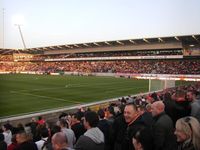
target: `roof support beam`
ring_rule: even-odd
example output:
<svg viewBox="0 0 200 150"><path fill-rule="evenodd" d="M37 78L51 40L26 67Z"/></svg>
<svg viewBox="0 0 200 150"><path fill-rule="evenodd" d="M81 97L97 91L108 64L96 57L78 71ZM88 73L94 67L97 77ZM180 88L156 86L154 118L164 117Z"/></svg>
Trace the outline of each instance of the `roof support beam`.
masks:
<svg viewBox="0 0 200 150"><path fill-rule="evenodd" d="M131 44L136 44L136 42L132 40L129 40L129 42L133 43Z"/></svg>
<svg viewBox="0 0 200 150"><path fill-rule="evenodd" d="M57 48L62 49L62 47L61 46L57 46Z"/></svg>
<svg viewBox="0 0 200 150"><path fill-rule="evenodd" d="M87 47L91 47L87 44L86 43L82 44Z"/></svg>
<svg viewBox="0 0 200 150"><path fill-rule="evenodd" d="M161 38L158 38L159 43L160 42L164 42L165 41Z"/></svg>
<svg viewBox="0 0 200 150"><path fill-rule="evenodd" d="M52 46L49 47L49 48L54 50L55 48Z"/></svg>
<svg viewBox="0 0 200 150"><path fill-rule="evenodd" d="M112 45L108 42L107 41L103 42L108 45Z"/></svg>
<svg viewBox="0 0 200 150"><path fill-rule="evenodd" d="M143 41L147 43L151 43L146 39L144 37Z"/></svg>
<svg viewBox="0 0 200 150"><path fill-rule="evenodd" d="M196 35L192 35L193 39L194 38L199 44L200 42L195 36Z"/></svg>
<svg viewBox="0 0 200 150"><path fill-rule="evenodd" d="M70 48L72 47L68 45L64 45L66 46L65 47Z"/></svg>
<svg viewBox="0 0 200 150"><path fill-rule="evenodd" d="M180 40L177 36L173 37L178 41L180 41Z"/></svg>
<svg viewBox="0 0 200 150"><path fill-rule="evenodd" d="M76 44L74 44L74 46L79 48L80 46Z"/></svg>
<svg viewBox="0 0 200 150"><path fill-rule="evenodd" d="M115 41L121 45L123 45L125 44L119 41Z"/></svg>
<svg viewBox="0 0 200 150"><path fill-rule="evenodd" d="M97 46L101 46L101 45L95 42L93 44Z"/></svg>

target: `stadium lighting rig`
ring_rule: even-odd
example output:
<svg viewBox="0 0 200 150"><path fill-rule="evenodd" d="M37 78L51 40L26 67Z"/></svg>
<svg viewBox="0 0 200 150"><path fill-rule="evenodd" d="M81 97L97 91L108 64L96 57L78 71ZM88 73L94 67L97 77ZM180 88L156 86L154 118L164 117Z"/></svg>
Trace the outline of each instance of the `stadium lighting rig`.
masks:
<svg viewBox="0 0 200 150"><path fill-rule="evenodd" d="M19 24L15 24L15 26L17 26L19 30L22 41L23 42L24 50L26 49L26 45L24 40L21 28L21 25Z"/></svg>
<svg viewBox="0 0 200 150"><path fill-rule="evenodd" d="M24 49L25 50L26 49L26 45L24 39L21 28L21 26L25 23L23 15L19 14L15 15L14 15L12 19L14 25L17 26L18 29L20 34Z"/></svg>

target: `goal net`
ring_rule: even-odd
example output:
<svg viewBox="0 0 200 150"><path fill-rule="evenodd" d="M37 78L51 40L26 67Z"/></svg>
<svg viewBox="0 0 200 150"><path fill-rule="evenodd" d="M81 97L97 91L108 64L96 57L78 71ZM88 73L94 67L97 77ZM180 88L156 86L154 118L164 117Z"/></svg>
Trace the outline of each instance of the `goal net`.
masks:
<svg viewBox="0 0 200 150"><path fill-rule="evenodd" d="M160 90L162 90L168 88L175 87L175 81L173 80L161 80L153 79L149 79L149 92Z"/></svg>

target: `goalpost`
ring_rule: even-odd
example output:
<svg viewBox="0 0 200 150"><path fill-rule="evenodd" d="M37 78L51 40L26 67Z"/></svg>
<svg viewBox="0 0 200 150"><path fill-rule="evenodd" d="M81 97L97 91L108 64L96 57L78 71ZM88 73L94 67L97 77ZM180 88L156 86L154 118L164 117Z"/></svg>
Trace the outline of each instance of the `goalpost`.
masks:
<svg viewBox="0 0 200 150"><path fill-rule="evenodd" d="M168 88L175 87L175 80L163 80L153 79L149 79L149 92L160 90L162 90Z"/></svg>
<svg viewBox="0 0 200 150"><path fill-rule="evenodd" d="M161 90L168 88L172 88L175 87L175 82L178 81L200 81L200 75L182 75L166 74L141 74L137 75L139 74L135 74L131 76L133 77L132 78L140 79L144 79L149 80L149 85L148 83L149 88L148 86L149 92L151 92Z"/></svg>

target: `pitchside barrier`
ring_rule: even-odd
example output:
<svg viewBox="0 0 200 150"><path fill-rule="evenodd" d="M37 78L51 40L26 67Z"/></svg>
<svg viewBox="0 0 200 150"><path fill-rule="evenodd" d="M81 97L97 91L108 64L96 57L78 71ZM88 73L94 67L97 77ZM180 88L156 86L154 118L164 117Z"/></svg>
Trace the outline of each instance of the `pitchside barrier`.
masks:
<svg viewBox="0 0 200 150"><path fill-rule="evenodd" d="M61 74L64 75L68 75L99 76L108 76L121 77L139 79L148 79L149 81L149 92L140 94L132 95L130 96L135 96L146 95L166 88L170 88L175 86L175 81L177 80L192 81L200 81L200 75L176 75L156 74L132 74L112 73L90 73L70 72L65 72ZM76 105L59 108L37 112L34 112L16 116L10 116L5 118L0 118L0 124L5 124L8 120L11 124L16 125L19 123L25 124L29 122L30 122L31 118L41 116L47 121L52 122L58 119L58 117L62 112L71 113L76 112L79 108L83 107L84 108L89 108L96 111L100 108L104 108L108 106L111 102L115 102L122 97L120 97L116 98L107 100L99 101L81 105ZM45 72L19 72L17 73L30 74L42 74ZM8 74L11 72L0 72L0 74ZM61 75L58 73L51 73L51 75Z"/></svg>
<svg viewBox="0 0 200 150"><path fill-rule="evenodd" d="M119 99L123 98L121 97L117 97L119 98L114 98L112 99L95 102L80 105L76 105L59 108L48 110L38 112L34 112L21 115L17 116L10 116L5 118L1 118L0 121L0 125L4 124L9 121L12 125L16 126L19 123L25 124L30 122L33 117L37 119L38 116L42 116L47 122L54 122L58 120L59 115L63 112L67 113L71 113L78 112L76 111L80 108L89 108L92 110L96 111L100 108L106 108L110 103L115 102ZM153 92L148 92L146 93L139 94L133 95L130 96L135 96L146 95L151 93ZM124 96L125 99L128 96Z"/></svg>

